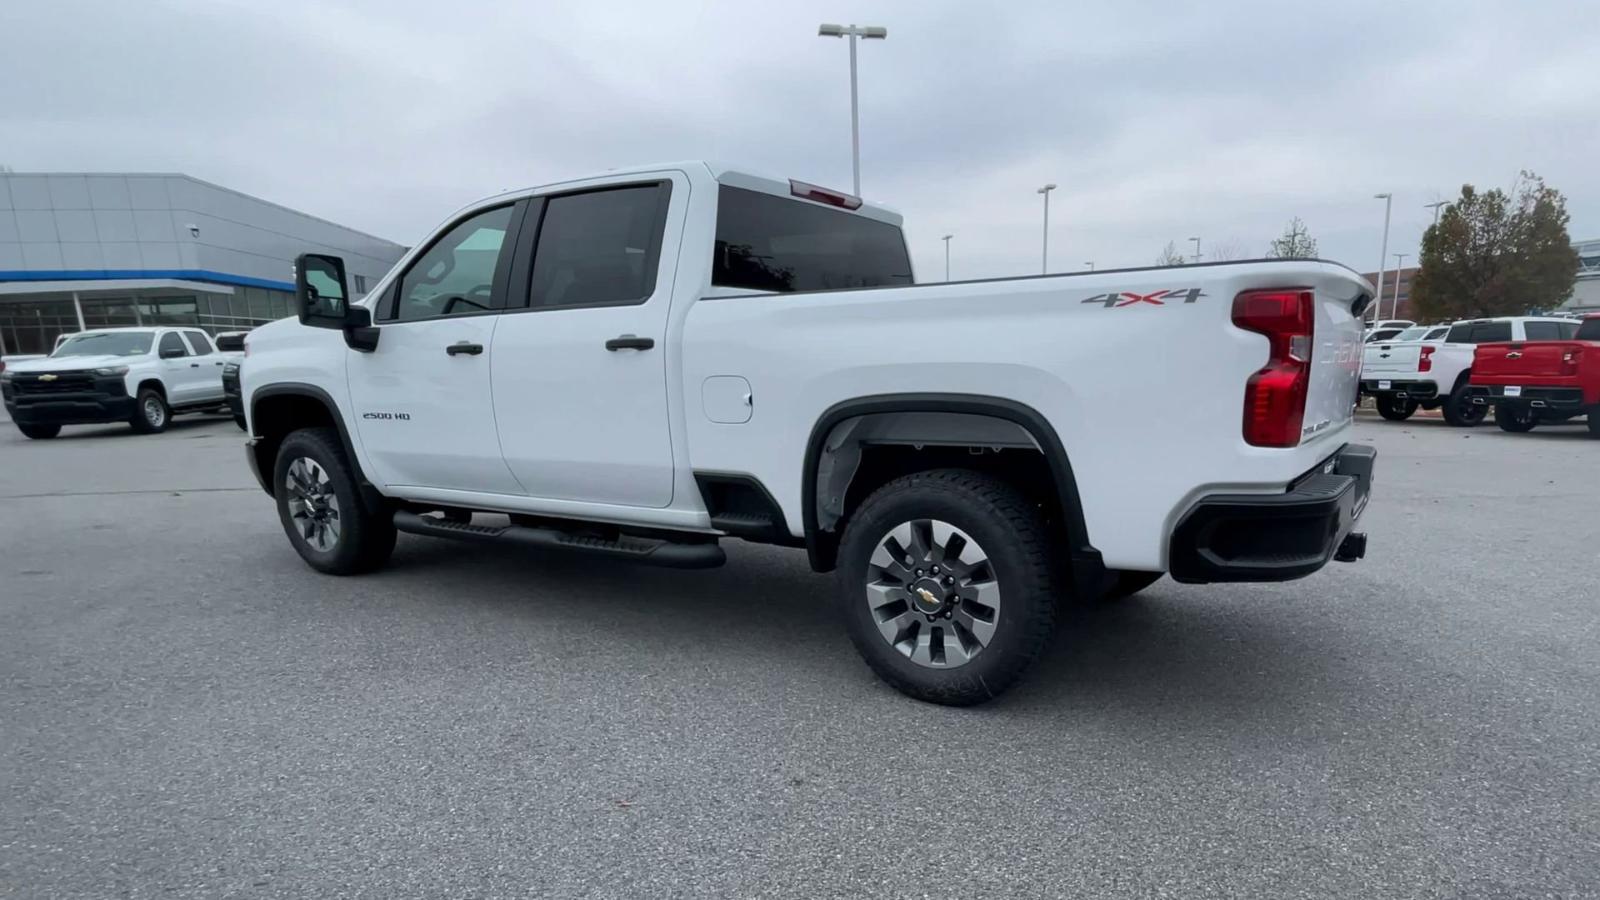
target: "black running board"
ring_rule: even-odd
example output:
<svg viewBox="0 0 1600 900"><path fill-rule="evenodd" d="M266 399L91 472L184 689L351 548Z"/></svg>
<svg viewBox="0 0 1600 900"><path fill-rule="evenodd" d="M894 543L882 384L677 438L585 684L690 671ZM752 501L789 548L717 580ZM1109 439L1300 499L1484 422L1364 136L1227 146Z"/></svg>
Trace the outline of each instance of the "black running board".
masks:
<svg viewBox="0 0 1600 900"><path fill-rule="evenodd" d="M625 535L613 539L573 533L555 529L519 525L489 526L453 522L407 511L396 511L393 522L398 531L424 536L575 552L673 568L710 568L723 565L726 557L722 548L714 542L684 543Z"/></svg>

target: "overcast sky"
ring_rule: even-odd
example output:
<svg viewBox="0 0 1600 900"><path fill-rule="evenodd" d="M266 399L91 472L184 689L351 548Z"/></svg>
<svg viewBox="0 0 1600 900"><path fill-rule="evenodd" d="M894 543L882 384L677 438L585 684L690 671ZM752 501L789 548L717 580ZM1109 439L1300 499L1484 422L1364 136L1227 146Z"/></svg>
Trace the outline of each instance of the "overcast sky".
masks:
<svg viewBox="0 0 1600 900"><path fill-rule="evenodd" d="M920 279L943 277L942 233L953 232L953 277L964 278L1038 271L1041 183L1058 183L1051 205L1051 269L1150 265L1168 240L1258 257L1292 215L1305 219L1325 256L1370 271L1378 262L1384 190L1396 194L1390 251L1415 254L1431 200L1453 197L1463 182L1506 187L1527 167L1567 194L1574 239L1600 238L1600 27L1595 0L1214 2L1043 2L607 3L273 0L206 2L7 0L0 4L0 163L19 171L180 171L411 245L456 207L490 193L633 163L702 158L848 189L850 180L847 44L814 36L822 20L887 26L890 38L860 46L863 194L904 211Z"/></svg>

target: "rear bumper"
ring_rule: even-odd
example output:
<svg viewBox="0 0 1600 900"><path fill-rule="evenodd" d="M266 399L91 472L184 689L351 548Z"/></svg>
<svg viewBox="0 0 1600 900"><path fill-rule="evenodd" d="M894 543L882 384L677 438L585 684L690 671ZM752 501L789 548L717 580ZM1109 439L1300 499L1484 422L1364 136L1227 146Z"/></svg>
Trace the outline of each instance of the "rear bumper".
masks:
<svg viewBox="0 0 1600 900"><path fill-rule="evenodd" d="M1368 500L1377 450L1366 445L1347 445L1315 469L1302 476L1281 495L1216 494L1201 498L1185 513L1174 530L1170 546L1169 573L1178 582L1195 583L1292 580L1309 575L1336 558L1350 562L1364 554L1365 537L1352 531Z"/></svg>
<svg viewBox="0 0 1600 900"><path fill-rule="evenodd" d="M1393 394L1403 399L1430 399L1439 396L1439 390L1436 382L1432 381L1367 378L1363 377L1361 384L1362 392L1369 395Z"/></svg>
<svg viewBox="0 0 1600 900"><path fill-rule="evenodd" d="M1506 385L1479 385L1475 384L1468 387L1470 402L1479 405L1494 405L1502 403L1513 403L1532 407L1575 411L1584 409L1587 405L1582 389L1578 387L1521 386L1517 397L1505 397Z"/></svg>

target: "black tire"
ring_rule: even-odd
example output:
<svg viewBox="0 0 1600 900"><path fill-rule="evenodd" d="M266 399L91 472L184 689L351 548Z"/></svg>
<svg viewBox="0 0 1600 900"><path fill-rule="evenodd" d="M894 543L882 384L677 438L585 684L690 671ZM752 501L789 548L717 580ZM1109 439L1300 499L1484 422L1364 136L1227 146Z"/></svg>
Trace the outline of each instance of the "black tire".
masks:
<svg viewBox="0 0 1600 900"><path fill-rule="evenodd" d="M235 414L231 417L233 421L240 430L248 430L247 422L244 416L239 414Z"/></svg>
<svg viewBox="0 0 1600 900"><path fill-rule="evenodd" d="M870 495L850 520L842 537L836 582L837 600L849 636L869 666L884 681L909 696L932 703L959 706L981 703L999 695L1023 676L1048 645L1056 625L1052 533L1036 506L1005 482L991 476L965 469L943 469L916 473L891 481ZM881 634L865 592L872 578L870 561L880 542L902 523L929 519L941 520L968 534L987 554L986 567L1004 601L995 608L991 639L964 664L943 669L921 664L899 651Z"/></svg>
<svg viewBox="0 0 1600 900"><path fill-rule="evenodd" d="M1473 404L1468 395L1468 380L1463 377L1442 405L1444 419L1450 425L1456 427L1474 427L1480 424L1487 415L1488 405Z"/></svg>
<svg viewBox="0 0 1600 900"><path fill-rule="evenodd" d="M311 567L327 574L344 575L364 573L377 569L387 562L395 545L396 531L386 509L373 514L362 502L353 468L346 456L336 431L330 428L311 428L292 432L281 443L273 469L273 491L282 525L294 548ZM290 465L300 458L309 458L325 473L337 506L338 533L329 548L322 550L312 545L296 526L290 508L290 493L287 482Z"/></svg>
<svg viewBox="0 0 1600 900"><path fill-rule="evenodd" d="M1408 419L1414 414L1418 407L1417 401L1408 399L1402 401L1392 395L1378 395L1375 402L1377 410L1384 419L1392 421L1403 421Z"/></svg>
<svg viewBox="0 0 1600 900"><path fill-rule="evenodd" d="M1590 407L1586 417L1587 430L1590 437L1600 439L1600 406Z"/></svg>
<svg viewBox="0 0 1600 900"><path fill-rule="evenodd" d="M153 388L146 387L139 390L136 397L135 407L129 421L134 431L141 434L151 434L163 432L170 422L172 411L161 392Z"/></svg>
<svg viewBox="0 0 1600 900"><path fill-rule="evenodd" d="M1102 602L1114 602L1131 596L1147 588L1164 577L1165 573L1129 570L1110 570L1107 574L1111 576L1109 586L1101 596Z"/></svg>
<svg viewBox="0 0 1600 900"><path fill-rule="evenodd" d="M1502 403L1496 408L1495 421L1502 430L1511 433L1524 433L1532 431L1539 423L1539 417L1537 411L1530 407Z"/></svg>
<svg viewBox="0 0 1600 900"><path fill-rule="evenodd" d="M48 439L56 437L60 432L62 426L58 424L27 424L17 423L18 430L25 436L31 439Z"/></svg>

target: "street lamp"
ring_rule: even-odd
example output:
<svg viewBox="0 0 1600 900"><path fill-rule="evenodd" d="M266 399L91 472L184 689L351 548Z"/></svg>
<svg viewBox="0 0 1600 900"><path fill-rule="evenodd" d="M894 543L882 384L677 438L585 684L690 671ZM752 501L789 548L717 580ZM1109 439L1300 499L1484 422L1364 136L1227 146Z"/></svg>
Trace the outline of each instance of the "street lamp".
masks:
<svg viewBox="0 0 1600 900"><path fill-rule="evenodd" d="M1410 254L1404 253L1396 253L1394 255L1397 261L1395 273L1395 278L1392 297L1391 318L1398 318L1398 306L1400 282L1402 276L1403 266L1403 260Z"/></svg>
<svg viewBox="0 0 1600 900"><path fill-rule="evenodd" d="M1048 235L1049 213L1049 193L1057 188L1057 184L1049 183L1040 188L1035 192L1044 196L1044 203L1042 259L1042 274L1048 274Z"/></svg>
<svg viewBox="0 0 1600 900"><path fill-rule="evenodd" d="M1387 251L1387 241L1390 223L1390 215L1392 204L1392 193L1380 193L1374 195L1374 199L1385 199L1385 212L1383 236L1380 255L1379 281L1377 287L1377 302L1374 312L1374 325L1381 317L1381 301L1385 278L1385 267L1388 256Z"/></svg>
<svg viewBox="0 0 1600 900"><path fill-rule="evenodd" d="M947 234L942 237L945 247L945 281L950 282L950 242L953 236L952 234Z"/></svg>
<svg viewBox="0 0 1600 900"><path fill-rule="evenodd" d="M857 197L861 196L859 150L859 126L857 76L857 61L856 44L857 38L868 39L886 39L888 30L884 27L828 24L821 24L818 30L818 35L828 37L848 37L850 50L850 69L853 193Z"/></svg>
<svg viewBox="0 0 1600 900"><path fill-rule="evenodd" d="M1095 270L1095 265L1094 261L1087 261L1084 263L1087 268L1091 272Z"/></svg>
<svg viewBox="0 0 1600 900"><path fill-rule="evenodd" d="M1188 239L1193 242L1195 251L1193 260L1197 265L1201 259L1200 245L1201 247L1201 237L1192 237Z"/></svg>
<svg viewBox="0 0 1600 900"><path fill-rule="evenodd" d="M1425 208L1431 208L1434 212L1434 220L1433 224L1437 227L1441 207L1449 205L1447 201L1438 201L1430 204L1424 204Z"/></svg>

